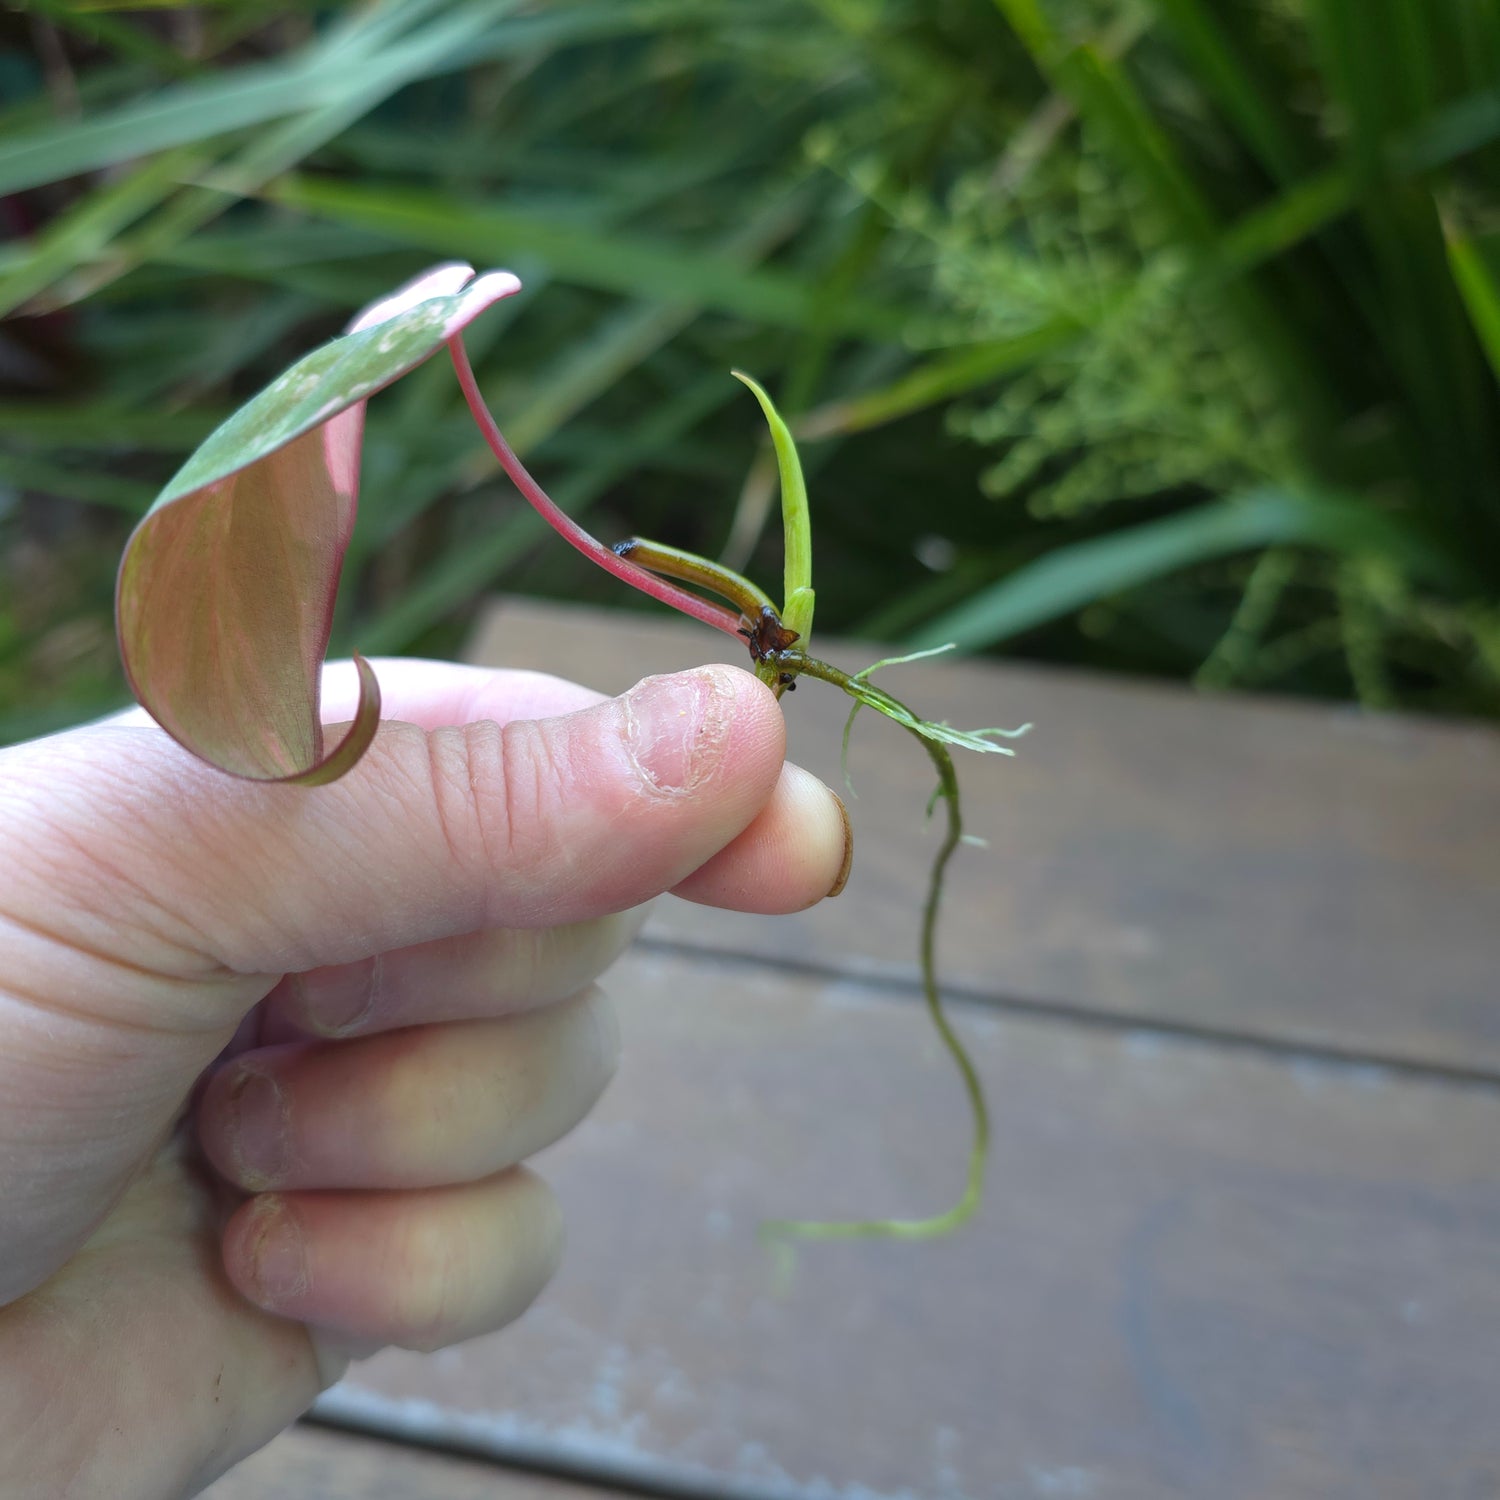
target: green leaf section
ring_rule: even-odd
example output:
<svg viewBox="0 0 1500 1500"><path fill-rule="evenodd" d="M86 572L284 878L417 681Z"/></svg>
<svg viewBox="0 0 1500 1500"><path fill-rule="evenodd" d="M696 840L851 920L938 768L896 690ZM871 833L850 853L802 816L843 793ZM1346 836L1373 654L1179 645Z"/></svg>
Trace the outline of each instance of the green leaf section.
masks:
<svg viewBox="0 0 1500 1500"><path fill-rule="evenodd" d="M307 431L372 395L429 357L460 327L475 298L469 289L424 301L394 319L335 339L298 361L216 429L200 446L156 500L155 510L263 459Z"/></svg>

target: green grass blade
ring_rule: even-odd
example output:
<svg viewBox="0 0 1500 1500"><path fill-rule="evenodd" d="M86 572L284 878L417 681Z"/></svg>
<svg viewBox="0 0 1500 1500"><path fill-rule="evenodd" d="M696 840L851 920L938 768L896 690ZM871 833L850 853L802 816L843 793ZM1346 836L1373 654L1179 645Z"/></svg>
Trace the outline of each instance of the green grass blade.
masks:
<svg viewBox="0 0 1500 1500"><path fill-rule="evenodd" d="M1352 168L1335 167L1317 173L1293 185L1230 225L1204 258L1212 274L1241 274L1289 250L1351 210L1357 197L1358 183Z"/></svg>
<svg viewBox="0 0 1500 1500"><path fill-rule="evenodd" d="M259 125L319 102L302 66L284 63L258 64L162 90L153 96L66 127L50 127L0 144L0 193L10 193Z"/></svg>
<svg viewBox="0 0 1500 1500"><path fill-rule="evenodd" d="M53 122L0 142L0 194L10 193L252 127L339 100L358 84L361 67L396 56L413 41L408 30L431 10L454 10L453 0L424 0L419 4L387 4L353 12L339 32L282 61L252 64L180 83L63 127ZM475 0L468 10L482 24L469 45L433 56L422 66L422 76L437 76L520 53L666 24L689 13L683 4L640 5L617 0L608 5L565 7L535 15L510 17L520 0Z"/></svg>
<svg viewBox="0 0 1500 1500"><path fill-rule="evenodd" d="M1093 46L1082 46L1060 59L1056 70L1060 85L1074 98L1082 115L1098 127L1104 140L1153 195L1187 243L1202 242L1213 234L1216 216L1180 160L1167 134L1160 128L1118 62Z"/></svg>
<svg viewBox="0 0 1500 1500"><path fill-rule="evenodd" d="M1062 46L1043 18L1034 0L995 0L1045 76L1072 101L1105 146L1150 195L1179 248L1200 258L1212 247L1220 232L1219 215L1181 160L1171 137L1160 125L1120 61L1101 45ZM1278 306L1247 281L1230 282L1226 297L1243 329L1290 392L1290 403L1309 432L1328 427L1332 420L1328 395L1314 352L1304 347Z"/></svg>
<svg viewBox="0 0 1500 1500"><path fill-rule="evenodd" d="M106 450L116 449L139 450L171 454L190 450L227 418L227 410L197 408L184 412L136 411L101 403L0 403L0 433L10 445L46 443L51 449Z"/></svg>
<svg viewBox="0 0 1500 1500"><path fill-rule="evenodd" d="M95 468L83 469L11 452L0 452L0 480L43 494L120 511L133 517L145 515L159 486L117 476Z"/></svg>
<svg viewBox="0 0 1500 1500"><path fill-rule="evenodd" d="M238 131L343 101L364 91L364 69L403 65L403 53L413 58L406 66L410 77L434 75L468 66L481 34L500 23L519 0L484 0L433 22L426 33L399 34L386 40L384 20L399 18L404 26L415 12L399 5L375 8L363 32L353 31L336 45L318 43L284 61L250 65L178 84L90 119L37 130L0 145L0 195ZM467 34L448 46L432 46L433 35L454 22ZM387 42L383 51L371 51L372 39Z"/></svg>
<svg viewBox="0 0 1500 1500"><path fill-rule="evenodd" d="M591 336L564 353L552 371L532 382L528 404L507 418L507 433L518 452L524 453L546 439L570 418L694 321L704 310L703 304L673 300L665 302L631 302L600 321ZM794 197L773 203L706 250L708 255L747 274L786 237L804 222L808 204Z"/></svg>
<svg viewBox="0 0 1500 1500"><path fill-rule="evenodd" d="M779 327L801 328L813 314L817 286L785 271L747 270L713 250L693 251L630 234L588 228L575 222L489 203L478 205L441 193L383 184L339 182L297 176L277 183L268 195L274 202L436 253L459 254L483 264L503 264L522 254L534 257L559 281L671 303L692 303ZM898 337L907 320L904 310L851 299L838 310L841 332L883 338Z"/></svg>
<svg viewBox="0 0 1500 1500"><path fill-rule="evenodd" d="M1500 235L1493 235L1484 240L1475 240L1445 216L1444 231L1449 264L1475 332L1496 377L1500 379Z"/></svg>
<svg viewBox="0 0 1500 1500"><path fill-rule="evenodd" d="M607 314L570 349L561 352L555 364L540 372L530 387L525 404L507 422L507 433L518 452L527 453L558 431L569 420L688 326L699 313L697 307L630 303Z"/></svg>
<svg viewBox="0 0 1500 1500"><path fill-rule="evenodd" d="M1306 176L1245 215L1227 228L1205 258L1219 271L1242 273L1292 248L1357 206L1362 182L1352 159ZM1396 177L1410 177L1445 166L1500 139L1500 89L1469 96L1437 111L1390 143L1387 167Z"/></svg>
<svg viewBox="0 0 1500 1500"><path fill-rule="evenodd" d="M1071 317L1057 317L1023 334L950 351L923 363L884 387L823 405L796 424L798 437L812 439L867 430L959 396L1022 368L1068 344L1083 331L1082 323Z"/></svg>
<svg viewBox="0 0 1500 1500"><path fill-rule="evenodd" d="M1145 584L1195 564L1263 546L1298 543L1345 553L1374 552L1395 557L1407 566L1441 576L1449 566L1418 531L1357 501L1306 497L1281 489L1267 488L1056 549L922 627L913 637L918 648L952 640L962 649L979 649L1067 615L1100 598Z"/></svg>
<svg viewBox="0 0 1500 1500"><path fill-rule="evenodd" d="M1392 167L1398 172L1413 174L1441 167L1481 149L1500 138L1500 88L1490 88L1463 97L1430 114L1397 139L1391 146Z"/></svg>
<svg viewBox="0 0 1500 1500"><path fill-rule="evenodd" d="M995 0L996 5L1038 64L1045 70L1057 47L1057 37L1038 0Z"/></svg>
<svg viewBox="0 0 1500 1500"><path fill-rule="evenodd" d="M489 9L472 6L436 23L379 58L363 62L350 73L351 82L342 96L283 123L251 141L206 182L182 193L123 243L114 246L93 273L80 276L66 286L66 301L92 293L147 261L163 256L215 217L321 148L412 80L422 76L444 60L460 55L494 19Z"/></svg>
<svg viewBox="0 0 1500 1500"><path fill-rule="evenodd" d="M211 158L199 148L183 148L162 154L122 178L85 195L49 223L31 242L29 253L0 278L0 317L15 309L82 264L105 252L113 237L175 191Z"/></svg>
<svg viewBox="0 0 1500 1500"><path fill-rule="evenodd" d="M1231 15L1227 7L1205 4L1203 0L1153 0L1156 11L1165 19L1199 82L1215 97L1247 143L1275 178L1286 183L1301 175L1308 164L1308 152L1302 138L1283 105L1285 84L1271 80L1265 61L1240 29L1231 29Z"/></svg>

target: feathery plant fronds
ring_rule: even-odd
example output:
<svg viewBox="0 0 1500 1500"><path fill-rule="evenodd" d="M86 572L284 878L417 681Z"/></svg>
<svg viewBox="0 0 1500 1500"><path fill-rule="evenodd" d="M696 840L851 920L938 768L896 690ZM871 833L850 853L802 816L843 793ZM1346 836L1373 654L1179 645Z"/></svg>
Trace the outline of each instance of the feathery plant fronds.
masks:
<svg viewBox="0 0 1500 1500"><path fill-rule="evenodd" d="M1095 641L1152 638L1175 655L1197 654L1200 682L1341 687L1377 707L1409 702L1500 713L1492 628L1500 581L1500 57L1500 6L1445 0L1310 0L1093 4L1069 0L994 0L1046 89L997 162L922 192L884 192L865 158L869 142L825 131L819 157L929 249L933 292L954 328L971 327L996 348L989 367L935 355L924 372L814 415L811 431L852 431L948 399L948 428L994 452L980 482L1009 516L1070 529L1046 576L1064 577L1073 545L1102 609L1089 609ZM939 591L925 636L981 647L1077 608L1076 589L1058 588L1056 610L1039 600L1026 554L988 564L958 548L953 567L979 582L957 608ZM1201 527L1197 555L1162 545L1156 573L1141 568L1152 525L1270 487L1309 522L1272 527L1265 544L1291 547L1296 582L1275 583L1283 564L1235 569L1251 592L1226 588L1225 550L1246 547L1253 526ZM1348 496L1371 516L1368 536L1347 528L1332 551L1312 513L1331 495ZM1403 42L1371 48L1372 34Z"/></svg>
<svg viewBox="0 0 1500 1500"><path fill-rule="evenodd" d="M983 182L962 182L951 198L935 269L935 290L983 335L997 306L1006 309L992 336L1019 317L1032 324L1063 314L1079 317L1088 333L1004 385L992 400L963 402L950 413L950 430L1002 453L980 478L986 492L1001 502L1020 500L1037 520L1071 520L1117 501L1154 497L1190 488L1228 493L1283 476L1292 468L1292 426L1286 419L1273 381L1224 309L1201 285L1132 186L1111 173L1086 134L1076 154L1059 149L1009 196L997 200Z"/></svg>

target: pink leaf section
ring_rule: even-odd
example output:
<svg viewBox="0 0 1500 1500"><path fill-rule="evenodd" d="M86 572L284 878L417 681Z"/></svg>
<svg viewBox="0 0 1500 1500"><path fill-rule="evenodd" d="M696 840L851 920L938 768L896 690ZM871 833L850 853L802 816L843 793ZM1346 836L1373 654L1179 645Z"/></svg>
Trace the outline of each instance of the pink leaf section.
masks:
<svg viewBox="0 0 1500 1500"><path fill-rule="evenodd" d="M379 688L370 666L356 656L361 696L353 724L336 748L325 750L320 712L320 683L339 578L355 519L366 398L429 357L490 304L519 290L519 280L503 271L477 277L467 265L447 264L425 273L360 313L344 336L305 357L210 436L158 499L126 545L117 590L117 623L122 659L135 696L174 739L211 764L243 778L313 785L335 779L358 761L379 727Z"/></svg>

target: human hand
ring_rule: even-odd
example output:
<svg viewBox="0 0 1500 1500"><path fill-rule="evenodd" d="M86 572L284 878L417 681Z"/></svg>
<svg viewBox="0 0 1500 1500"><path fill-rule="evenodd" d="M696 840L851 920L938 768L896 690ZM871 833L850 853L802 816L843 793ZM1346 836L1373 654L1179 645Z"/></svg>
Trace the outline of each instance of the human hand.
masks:
<svg viewBox="0 0 1500 1500"><path fill-rule="evenodd" d="M636 932L644 903L663 890L739 910L794 911L826 895L847 870L847 825L836 798L809 774L783 764L784 728L772 695L748 673L722 667L648 681L616 701L537 675L394 661L378 664L389 717L363 762L341 782L317 790L234 781L193 760L138 714L0 752L0 1460L8 1497L132 1500L191 1494L286 1425L359 1354L387 1344L430 1350L498 1327L520 1313L550 1276L560 1249L558 1214L544 1185L518 1163L578 1123L614 1067L615 1025L594 980ZM347 717L353 703L330 692L326 718Z"/></svg>

